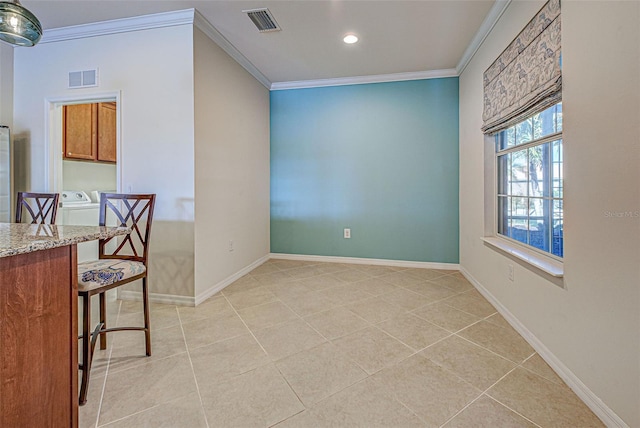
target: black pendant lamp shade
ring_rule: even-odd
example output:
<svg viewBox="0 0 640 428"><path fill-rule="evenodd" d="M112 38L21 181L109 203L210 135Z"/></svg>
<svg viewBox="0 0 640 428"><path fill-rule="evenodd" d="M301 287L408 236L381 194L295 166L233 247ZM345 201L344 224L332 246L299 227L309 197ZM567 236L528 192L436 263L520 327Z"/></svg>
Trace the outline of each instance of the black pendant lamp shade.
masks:
<svg viewBox="0 0 640 428"><path fill-rule="evenodd" d="M42 28L38 19L28 10L21 5L18 0L11 1L0 1L0 40L7 42L14 45L31 47L37 44L42 35Z"/></svg>

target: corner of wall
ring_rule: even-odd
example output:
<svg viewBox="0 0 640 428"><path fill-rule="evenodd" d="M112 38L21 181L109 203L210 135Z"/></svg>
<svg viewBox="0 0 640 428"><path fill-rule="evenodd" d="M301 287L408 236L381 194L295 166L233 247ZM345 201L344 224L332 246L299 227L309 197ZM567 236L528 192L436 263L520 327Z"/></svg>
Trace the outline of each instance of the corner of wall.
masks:
<svg viewBox="0 0 640 428"><path fill-rule="evenodd" d="M0 125L3 125L11 127L13 124L13 98L14 54L14 48L4 43L0 43Z"/></svg>

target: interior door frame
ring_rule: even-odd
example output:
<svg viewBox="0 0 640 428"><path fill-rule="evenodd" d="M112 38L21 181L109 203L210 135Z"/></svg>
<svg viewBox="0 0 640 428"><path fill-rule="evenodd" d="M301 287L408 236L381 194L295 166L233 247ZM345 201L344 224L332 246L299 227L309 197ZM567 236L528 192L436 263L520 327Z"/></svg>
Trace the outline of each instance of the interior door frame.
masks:
<svg viewBox="0 0 640 428"><path fill-rule="evenodd" d="M45 186L50 192L59 193L63 191L62 185L63 157L63 141L62 128L63 106L67 105L106 102L116 102L116 191L121 192L122 175L121 140L121 91L114 91L110 92L88 93L75 96L49 97L45 99L45 139L44 143L45 151L48 155L49 162L45 163Z"/></svg>

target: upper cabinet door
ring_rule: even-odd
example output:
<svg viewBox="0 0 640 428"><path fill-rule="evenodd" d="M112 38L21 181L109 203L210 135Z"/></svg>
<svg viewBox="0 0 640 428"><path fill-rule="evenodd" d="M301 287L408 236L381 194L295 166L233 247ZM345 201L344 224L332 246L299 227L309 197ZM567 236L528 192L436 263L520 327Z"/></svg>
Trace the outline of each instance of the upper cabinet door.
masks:
<svg viewBox="0 0 640 428"><path fill-rule="evenodd" d="M74 159L95 160L97 156L97 108L95 104L64 105L63 114L63 137L64 157L70 159Z"/></svg>
<svg viewBox="0 0 640 428"><path fill-rule="evenodd" d="M107 103L98 103L98 132L97 155L97 160L107 162L117 162L116 143L116 102L109 102Z"/></svg>

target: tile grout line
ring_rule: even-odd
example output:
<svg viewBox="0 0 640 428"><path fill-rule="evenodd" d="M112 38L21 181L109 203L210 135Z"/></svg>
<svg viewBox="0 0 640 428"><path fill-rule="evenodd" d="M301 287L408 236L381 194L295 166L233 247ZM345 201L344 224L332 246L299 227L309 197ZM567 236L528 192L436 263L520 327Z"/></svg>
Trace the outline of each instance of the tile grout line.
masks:
<svg viewBox="0 0 640 428"><path fill-rule="evenodd" d="M534 353L523 361L519 366L521 368L526 371L539 377L556 385L565 386L567 386L557 374L554 370L549 367L552 372L560 379L560 382L550 379L540 373L537 372L532 369L525 367L524 368L524 364L536 355L537 355L537 352L534 352Z"/></svg>
<svg viewBox="0 0 640 428"><path fill-rule="evenodd" d="M422 319L424 321L435 326L435 327L440 328L445 331L449 334L424 348L417 350L407 344L400 339L382 329L377 325L383 322L395 318L393 316L381 321L377 323L373 323L362 317L356 313L347 308L347 305L364 301L382 296L388 293L384 293L380 295L373 295L365 299L359 301L343 304L327 310L318 312L318 313L327 312L334 309L339 308L343 308L347 310L359 318L366 322L368 326L345 335L334 339L333 340L329 339L307 322L303 317L298 314L286 304L286 303L276 296L276 298L280 301L289 309L293 311L297 315L308 325L328 342L333 344L333 341L359 332L367 328L374 327L379 331L387 335L396 340L408 348L412 353L406 357L393 364L399 363L421 352L425 349L450 337L455 334L441 327L434 324L427 320ZM345 354L341 352L344 356L355 364L367 374L367 378L372 376L372 374L369 374L365 368L361 366L358 362L349 357ZM409 314L412 315L417 316L410 311L398 306L400 308L404 310L404 313L400 315L405 315ZM350 282L342 285L353 284L357 282ZM369 279L380 278L378 277L373 277ZM312 316L316 314L311 314L308 316ZM405 288L400 286L396 287ZM397 305L390 303L395 306ZM390 284L395 286L395 284ZM417 317L421 319L423 318Z"/></svg>
<svg viewBox="0 0 640 428"><path fill-rule="evenodd" d="M313 404L318 404L343 391L369 379L374 382L379 383L372 377L377 373L391 366L384 367L372 374L369 374L367 370L356 361L341 351L336 347L340 353L342 355L361 369L366 375L366 377L331 394L323 398L319 402ZM357 333L367 328L373 327L403 344L413 351L413 348L409 346L397 338L383 330L375 324L361 317L348 309L345 305L337 306L348 310L366 322L368 326L364 328L340 337L333 339L335 340L353 334ZM391 393L392 398L419 420L424 422L425 421L412 410L393 393ZM415 355L422 351L417 351L394 363L393 365L396 365ZM331 345L335 346L332 341L328 339L318 331L311 325L309 326L317 332L328 341ZM408 310L403 314L410 314ZM372 296L371 298L379 297L377 296ZM437 342L445 339L444 337ZM393 316L387 319L395 318ZM450 334L446 337L449 337L453 334Z"/></svg>
<svg viewBox="0 0 640 428"><path fill-rule="evenodd" d="M121 421L129 418L136 415L141 414L152 409L153 409L157 408L161 406L166 403L160 403L147 408L142 410L137 411L128 415L118 418L108 422L108 423L97 428L109 427L108 426L113 424L113 423Z"/></svg>
<svg viewBox="0 0 640 428"><path fill-rule="evenodd" d="M482 394L485 395L489 398L493 400L503 406L521 417L534 425L539 428L543 428L543 427L520 413L494 397L488 394Z"/></svg>
<svg viewBox="0 0 640 428"><path fill-rule="evenodd" d="M121 421L131 417L159 407L167 403L160 403L144 409L143 409L113 420L103 425L98 426L96 421L96 428L105 427L119 421ZM106 373L105 371L105 380L103 386L103 395L101 396L100 407L101 410L103 396L106 389L106 376L109 371L113 351L115 347L112 345L109 350L109 354ZM132 367L121 369L113 373L115 373L131 369L147 364L149 362L144 362ZM116 323L119 322L119 318L121 314L121 307L122 301L120 300L118 313L116 317ZM154 361L160 361L168 359L181 354L181 353L167 356ZM179 312L176 305L173 307L177 313L179 320ZM101 413L98 412L98 419ZM183 341L184 339L184 332L183 334ZM178 399L168 401L170 402ZM171 328L172 326L165 328ZM186 347L186 341L185 343L185 349ZM205 422L206 420L206 414L205 416Z"/></svg>
<svg viewBox="0 0 640 428"><path fill-rule="evenodd" d="M295 314L296 318L302 320L307 327L317 334L327 343L333 344L332 340L330 340L305 319L312 316L340 308L346 309L350 313L355 315L358 319L362 319L366 324L366 328L373 327L406 346L413 351L410 355L402 359L384 367L372 374L370 374L354 360L344 355L366 374L364 378L350 385L323 398L317 402L312 403L306 406L278 368L275 361L269 358L269 362L278 372L302 405L303 409L296 413L272 425L277 425L301 413L312 411L320 403L352 386L368 380L379 382L378 380L373 378L375 374L387 368L396 366L407 359L412 357L441 342L449 339L453 336L492 354L516 365L483 391L476 389L480 394L468 403L461 409L439 426L443 426L449 423L483 397L492 401L499 405L504 407L539 428L540 426L505 404L493 397L488 392L516 370L520 368L552 383L556 383L538 373L528 369L522 365L528 361L536 355L535 351L519 363L517 363L482 345L460 335L461 332L484 321L486 321L496 327L503 328L499 324L488 321L488 319L494 316L496 312L484 317L464 327L453 332L438 325L414 313L414 311L420 309L408 310L404 308L402 314L398 314L376 323L371 322L352 311L348 308L351 304L382 296L387 292L380 295L373 294L366 299L358 300L355 302L344 303L340 301L335 307L304 316L299 314L295 311L283 300L275 294L275 299L288 309ZM407 315L416 317L445 331L447 335L421 349L416 350L382 328L379 324L398 317ZM187 345L185 332L178 308L174 305L174 310L178 312L178 319L182 334L182 338L185 345L201 406L201 410L204 414L206 426L209 427L209 423L204 408L202 396L200 392L200 386L196 378L194 366L191 359L190 352L191 350ZM113 345L109 350L107 361L107 365L98 408L95 427L97 427L100 417L101 409L104 403L106 388L107 376L113 375L114 366L118 366L113 360ZM245 327L267 356L269 356L254 332L247 324L236 308L232 305L227 295L221 289L220 296L225 298L226 302L240 319ZM418 278L424 281L430 281L442 288L451 290L454 294L445 298L433 301L420 307L426 307L469 292L475 289L461 291L457 291L436 283L435 280L425 280ZM336 272L323 272L302 278L290 278L273 282L279 284L291 283L291 284L325 275L332 275ZM305 268L305 265L291 267L287 269L282 269L277 266L272 266L277 271L264 273L266 274L273 273L284 273L293 269ZM392 398L399 403L412 414L421 420L423 420L393 394L391 395ZM284 325L291 322L297 322L294 318L288 321L277 323L269 327L275 327L275 330L281 330ZM431 297L400 285L389 283L392 285L413 293L430 298ZM444 307L477 317L478 316L457 308L444 302ZM159 404L116 420L118 421L160 406ZM374 279L378 279L387 282L381 278L385 275L375 275L361 281L365 281ZM437 278L444 278L448 276L455 277L459 272L450 272ZM441 366L439 367L468 383L468 382L455 373ZM123 306L119 301L118 314L117 320L122 314ZM361 330L357 330L333 339L334 340L356 333ZM336 285L336 288L342 285L353 285L359 281L352 281L344 284ZM260 283L259 275L247 274ZM291 355L306 351L304 349ZM117 421L110 421L107 426L113 423ZM266 288L267 286L263 284L258 285ZM255 305L252 307L257 307L262 305ZM203 388L207 384L203 382ZM278 361L288 357L280 358ZM255 333L259 333L258 328ZM312 290L315 291L324 291L322 290ZM372 294L367 291L366 294ZM227 340L233 339L229 337ZM390 303L396 306L394 303Z"/></svg>
<svg viewBox="0 0 640 428"><path fill-rule="evenodd" d="M253 338L258 344L264 353L269 357L269 354L264 348L253 332L246 323L245 321L228 299L222 292L221 295L234 312L235 314L241 321L245 327L249 332ZM265 305L269 304L274 302L269 302L262 304ZM274 324L274 326L280 325L285 323L280 323L278 324ZM253 307L261 306L262 305L257 305Z"/></svg>
<svg viewBox="0 0 640 428"><path fill-rule="evenodd" d="M326 337L319 331L306 321L303 316L300 315L291 308L287 303L283 301L278 298L279 301L290 310L298 316L300 320L301 320L314 331L322 337L325 341L330 343L331 341ZM312 314L308 316L311 316L316 314ZM311 349L314 347L310 348Z"/></svg>
<svg viewBox="0 0 640 428"><path fill-rule="evenodd" d="M453 336L460 337L457 333L473 325L485 320L496 313L495 312L485 317L480 317L481 319L463 328L458 330L455 332L451 332L445 329L444 330L449 334L426 347L422 349L415 351L410 355L393 364L397 364L418 354L424 350L432 346ZM376 324L380 323L373 323L363 318L369 325L374 327L378 330L388 335L394 339L405 345L409 347L412 351L414 349L403 342L403 341L391 334L385 331ZM470 405L484 395L484 392L481 392L476 398L469 403L462 409L450 418L449 420L445 421L445 424L456 416L460 413ZM415 413L410 409L401 401L399 400L392 394L394 397L394 399L410 412L415 415ZM354 385L361 382L365 381L366 379L373 378L373 374L369 374L365 369L361 367L367 374L367 377L354 384ZM322 399L321 402L332 396L339 393L341 391L338 391ZM497 383L509 373L519 366L516 366L506 374L495 382ZM434 324L428 320L424 320L423 318L417 317L439 328L443 328L441 327ZM459 295L468 291L467 290L460 292L456 292L455 290L451 290L457 293L452 297ZM405 310L404 315L409 314L417 316L411 312L413 311ZM412 290L406 288L400 285L399 287L412 292L419 294ZM325 337L312 326L310 327L317 332L323 337ZM499 355L492 351L490 352L504 359L501 355ZM435 301L442 301L448 299L446 298ZM450 372L454 375L459 378L457 374ZM476 344L467 340L463 338L464 340L477 345ZM446 305L454 309L458 309L448 305ZM354 361L354 363L360 367L360 365ZM495 383L490 386L487 390L492 387ZM478 315L471 314L470 315L476 316ZM460 312L469 313L464 311ZM388 319L394 318L393 316ZM506 406L508 409L513 410ZM287 306L286 303L282 302ZM479 345L478 346L485 349ZM530 355L527 359L531 357ZM341 305L344 307L345 305ZM307 321L303 319L305 322ZM514 412L518 414L520 413ZM505 360L509 361L508 359ZM492 397L489 398L493 399ZM499 404L503 405L502 403ZM534 425L538 426L537 424ZM396 284L391 284L394 285ZM376 297L378 296L373 296ZM434 303L436 302L431 302ZM424 305L427 306L429 305ZM420 419L420 418L416 415Z"/></svg>
<svg viewBox="0 0 640 428"><path fill-rule="evenodd" d="M462 329L455 333L454 334L455 336L461 339L486 351L516 365L517 366L521 366L522 363L527 360L535 354L535 350L529 357L526 357L523 361L519 363L493 350L488 348L485 346L465 337L458 334Z"/></svg>
<svg viewBox="0 0 640 428"><path fill-rule="evenodd" d="M519 363L490 349L483 345L461 335L459 333L467 329L484 321L488 323L497 328L504 329L504 327L491 322L486 320L496 314L500 314L497 312L495 312L455 332L454 334L458 337L481 348L486 350L504 359L520 366L526 361L536 354L535 350L532 351L534 352ZM516 332L517 336L523 338L520 334ZM529 343L525 341L529 347L531 347ZM449 306L452 308L458 310L460 309Z"/></svg>
<svg viewBox="0 0 640 428"><path fill-rule="evenodd" d="M354 361L339 350L332 341L325 336L306 321L303 317L298 314L283 301L279 300L284 305L290 310L298 316L301 321L302 321L325 340L325 342L317 345L311 348L305 350L301 350L295 353L285 357L281 358L282 359L289 357L319 346L323 344L328 343L337 349L340 354L358 366L368 377L370 376L368 373L361 365ZM274 362L273 363L276 368L290 387L296 396L298 395L285 377ZM299 396L298 398L306 409L306 407ZM282 325L286 323L282 323L277 325ZM342 307L341 305L336 307ZM256 337L257 342L259 342ZM357 330L360 331L362 330Z"/></svg>
<svg viewBox="0 0 640 428"><path fill-rule="evenodd" d="M531 420L506 404L502 402L496 398L488 394L485 394L489 397L512 411L538 427L540 427L540 425ZM523 364L531 358L536 354L535 350L534 353L525 359L512 370L508 373L510 373L514 371L519 368L529 372L547 381L547 379L540 375L523 367ZM491 386L493 387L495 385L495 384ZM488 388L486 392L484 393L488 392ZM507 376L505 375L503 378Z"/></svg>
<svg viewBox="0 0 640 428"><path fill-rule="evenodd" d="M313 330L326 340L326 343L328 343L335 347L341 355L342 355L361 369L367 376L363 380L373 376L363 367L356 361L347 355L338 348L332 341L348 336L352 334L358 333L365 329L372 327L376 328L386 334L388 334L379 328L374 324L354 313L355 315L364 320L368 324L368 326L350 333L340 337L333 339L334 340L329 339L305 320L304 318L300 316L300 319L304 322ZM352 313L346 306L349 304L340 305L327 311L337 308L344 308L348 310ZM295 313L285 302L282 302L284 305ZM402 342L400 341L403 345L408 346ZM409 349L414 350L410 346ZM315 315L314 313L309 316ZM297 352L296 354L304 351ZM347 388L351 386L350 384ZM395 338L393 339L400 340ZM339 392L343 390L337 391ZM368 299L363 299L366 300ZM350 302L353 303L355 302ZM317 312L320 313L322 312ZM321 345L316 345L319 346ZM312 349L314 348L309 348Z"/></svg>
<svg viewBox="0 0 640 428"><path fill-rule="evenodd" d="M470 406L484 396L488 397L511 411L536 426L542 428L542 427L525 416L516 411L490 395L486 393L520 366L516 366L503 375L482 392L475 398L468 403L454 415L445 421L440 427L443 427L457 416L467 409Z"/></svg>
<svg viewBox="0 0 640 428"><path fill-rule="evenodd" d="M445 305L451 309L458 310L464 313L480 318L479 320L453 332L448 331L449 335L443 338L423 349L416 352L408 357L408 358L439 342L451 337L451 336L455 336L466 341L467 342L491 353L496 356L517 365L506 373L484 391L480 393L478 397L470 402L462 409L450 418L446 423L454 418L473 403L483 396L483 395L492 400L507 408L531 423L536 426L540 426L514 410L485 393L508 375L518 368L525 368L521 365L534 356L535 351L521 362L517 363L491 350L480 344L476 343L469 339L463 337L457 334L466 329L483 321L486 321L497 327L503 327L487 320L496 314L498 312L494 312L484 317L479 317L466 311L457 308L445 303ZM461 295L475 289L471 288L471 289L458 292L443 285L437 284L454 292L455 294L449 297L437 300L425 306L438 302L446 301L448 299L452 297ZM432 324L434 324L430 321L422 318L410 311L405 310L405 314L411 314L420 318ZM380 329L376 324L368 322L366 319L368 324ZM415 291L402 286L398 286L415 293ZM386 334L399 340L399 339L385 331ZM451 372L454 376L460 377L454 373ZM448 275L455 275L455 272ZM368 375L367 378L371 377L373 375ZM391 285L397 286L395 283ZM541 377L538 373L534 373ZM436 325L437 327L442 328L442 327ZM345 305L340 305L344 307Z"/></svg>
<svg viewBox="0 0 640 428"><path fill-rule="evenodd" d="M281 303L295 314L302 321L325 340L324 344L328 343L329 344L337 349L339 353L352 362L363 371L366 376L362 379L335 392L326 397L322 398L318 403L312 403L315 405L340 392L356 384L372 377L367 371L367 370L358 363L346 355L335 346L330 339L329 339L316 329L310 324L301 316L297 313L285 302L281 300L276 295L276 297ZM291 390L296 396L305 409L304 411L310 410L310 407L307 407L298 394L278 367L272 360L273 365L282 377L287 384ZM302 350L283 358L287 358L293 355L295 355L305 351L306 350ZM363 320L369 324L369 327L374 326L374 325L366 320ZM320 346L323 344L320 344L308 349L312 349L318 346ZM256 339L254 335L254 339L262 346L257 338ZM337 307L343 307L346 305L335 306ZM288 419L291 417L296 416L292 415L284 420ZM299 411L296 415L301 413ZM278 325L285 324L282 323ZM401 403L403 406L405 404ZM326 310L328 311L332 309ZM279 423L283 421L277 422ZM239 315L238 316L242 319ZM334 309L336 308L331 308ZM325 311L320 311L323 312Z"/></svg>
<svg viewBox="0 0 640 428"><path fill-rule="evenodd" d="M302 405L304 409L304 410L301 411L294 414L283 420L289 419L289 418L294 416L305 411L309 410L309 409L302 400L298 394L292 386L289 381L274 362L272 362L274 367L278 372L278 373ZM279 423L283 421L280 421L275 424L272 425L275 425Z"/></svg>
<svg viewBox="0 0 640 428"><path fill-rule="evenodd" d="M349 310L352 313L366 322L368 326L356 331L332 340L335 340L360 332L365 329L372 327L396 340L413 352L409 355L395 362L392 366L398 364L415 355L423 350L416 351L410 346L394 336L377 326L378 323L373 323L361 317L348 309L345 305L336 306ZM357 382L331 394L319 401L321 402L342 391L368 379L371 379L376 382L373 378L374 375L382 370L391 366L386 366L372 374L369 374L367 370L359 363L347 355L338 348L336 347L340 354L352 362L362 370L366 375L366 377ZM410 412L422 421L423 420L393 394L392 393L394 399ZM302 318L311 328L327 340L327 342L334 346L333 341L325 337L322 333L317 330ZM445 337L440 339L429 346L430 346L452 336L454 334L447 331L450 334ZM412 312L406 310L402 315L410 314ZM378 297L379 296L373 296L368 299ZM395 317L391 317L386 320L394 318Z"/></svg>
<svg viewBox="0 0 640 428"><path fill-rule="evenodd" d="M441 427L445 425L461 413L472 404L483 396L485 396L493 400L534 425L537 427L541 428L540 425L531 420L517 411L489 394L488 395L488 391L495 386L509 375L519 368L522 368L520 363L518 364L502 376L492 384L483 391L482 390L481 394L469 403L454 415L442 424Z"/></svg>
<svg viewBox="0 0 640 428"><path fill-rule="evenodd" d="M183 340L191 369L197 392L200 403L200 406L205 422L207 428L210 428L208 421L207 415L205 410L200 389L193 365L188 344L187 344L183 326L179 311L177 305L175 308L178 318Z"/></svg>
<svg viewBox="0 0 640 428"><path fill-rule="evenodd" d="M277 366L275 362L271 358L269 354L243 319L225 295L221 293L229 305L248 330L253 338L268 358L273 366L278 372L281 377L282 378L304 408L302 411L290 416L284 420L288 419L302 412L307 410L307 407L298 394ZM290 310L300 319L304 322L302 318L290 308L276 296L277 299ZM281 325L286 323L284 323L277 324L273 326ZM275 425L283 421L278 421Z"/></svg>
<svg viewBox="0 0 640 428"><path fill-rule="evenodd" d="M450 334L445 337L441 338L427 346L417 351L405 358L393 364L394 365L406 360L445 340L455 336L469 343L487 351L504 360L512 363L516 365L491 385L477 397L469 403L441 425L442 427L451 420L484 395L487 391L510 373L519 367L526 361L532 357L535 353L524 359L522 363L517 363L483 346L461 336L458 333L472 326L481 322L494 315L494 313L477 321L464 328L460 329L455 332L451 332L445 329L444 330ZM465 379L461 378L458 374L434 362L427 358L428 360L437 365L446 371L468 383ZM373 326L387 334L393 338L408 346L398 338L382 329L376 325ZM502 403L499 403L525 419L529 421L529 419ZM409 311L406 314L413 314ZM495 399L488 395L486 395L492 399ZM535 422L534 425L539 426ZM398 400L403 405L405 404ZM436 326L436 327L443 328L438 326Z"/></svg>
<svg viewBox="0 0 640 428"><path fill-rule="evenodd" d="M396 395L393 391L388 391L390 396L403 407L413 415L419 420L426 424L427 422L419 415L415 412L398 397ZM387 388L383 381L379 381L373 378L373 375L371 375L366 379L370 378L374 382L386 389ZM375 372L378 373L380 372Z"/></svg>
<svg viewBox="0 0 640 428"><path fill-rule="evenodd" d="M95 427L99 427L99 421L105 393L106 389L107 379L109 372L113 350L113 339L110 347L107 361L107 366L105 370L104 380L102 386L101 393L96 416ZM118 309L116 317L116 325L118 323L122 306L122 301L118 301ZM88 396L88 390L87 393Z"/></svg>
<svg viewBox="0 0 640 428"><path fill-rule="evenodd" d="M472 314L466 311L461 310L450 305L445 305L450 308L454 309L469 315L480 318L480 319L467 326L455 331L456 332L451 332L429 321L422 318L415 314L411 311L405 309L403 315L410 314L416 316L421 319L433 325L446 331L448 335L434 342L426 347L419 350L414 351L414 348L408 345L398 338L391 334L385 331L376 324L380 323L373 323L361 317L357 316L362 319L369 324L369 327L373 326L379 331L380 331L403 344L404 345L414 352L394 364L397 364L401 362L418 354L426 349L451 337L455 336L464 340L467 342L487 351L507 361L517 364L509 359L495 352L488 349L483 346L463 337L456 334L466 329L487 319L492 316L498 312L494 312L484 317L478 317L478 315ZM301 316L291 309L286 303L276 296L279 301L289 309L291 310L308 325L330 343L332 343L332 341L328 339L312 326ZM438 286L446 288L456 293L452 296L432 302L424 306L426 306L438 302L442 302L448 299L468 292L473 289L461 291L462 292L457 292L445 286L437 284ZM423 295L412 290L408 289L401 285L394 284L390 282L390 284L401 288L408 291L422 296ZM366 379L372 376L372 374L369 374L358 362L348 358L364 371L367 375ZM384 293L379 296L372 295L369 299L382 296L389 293ZM340 305L335 307L343 307L348 310L350 310L345 307L349 304ZM385 280L381 276L375 277L375 276L369 279L378 278ZM470 404L478 399L482 394L480 396L468 404ZM452 374L459 377L456 373L450 372ZM349 282L346 284L352 284L356 282ZM321 311L318 313L325 312L327 311ZM395 317L391 317L387 319L391 319ZM329 288L335 288L334 286ZM531 357L530 355L527 359Z"/></svg>

